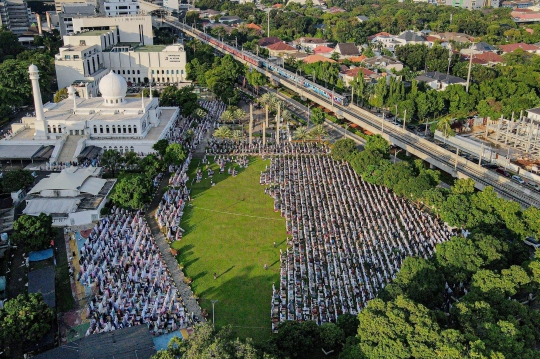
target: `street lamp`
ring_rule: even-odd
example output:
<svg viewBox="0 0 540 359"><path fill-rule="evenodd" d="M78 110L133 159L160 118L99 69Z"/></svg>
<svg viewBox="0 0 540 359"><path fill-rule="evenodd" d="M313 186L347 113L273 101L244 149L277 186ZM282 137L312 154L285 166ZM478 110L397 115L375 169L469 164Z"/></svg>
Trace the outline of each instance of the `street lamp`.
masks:
<svg viewBox="0 0 540 359"><path fill-rule="evenodd" d="M215 313L214 308L215 304L219 301L217 300L211 300L212 306L212 323L214 327L215 323Z"/></svg>
<svg viewBox="0 0 540 359"><path fill-rule="evenodd" d="M396 161L396 160L398 153L402 151L404 149L399 148L401 149L399 149L396 151L394 151L394 157L393 162L395 165Z"/></svg>
<svg viewBox="0 0 540 359"><path fill-rule="evenodd" d="M307 109L307 128L309 128L310 122L310 110L311 104L308 104Z"/></svg>

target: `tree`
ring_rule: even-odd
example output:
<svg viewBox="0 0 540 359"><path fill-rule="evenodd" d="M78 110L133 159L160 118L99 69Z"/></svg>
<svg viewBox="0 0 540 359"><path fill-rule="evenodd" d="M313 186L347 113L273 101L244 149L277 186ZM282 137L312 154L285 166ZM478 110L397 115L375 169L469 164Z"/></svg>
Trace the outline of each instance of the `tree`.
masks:
<svg viewBox="0 0 540 359"><path fill-rule="evenodd" d="M309 357L308 354L319 348L321 343L320 333L320 329L314 321L306 321L301 323L294 321L287 321L280 324L278 328L278 333L271 337L270 342L276 346L282 357Z"/></svg>
<svg viewBox="0 0 540 359"><path fill-rule="evenodd" d="M154 144L152 148L159 154L162 159L165 155L169 142L167 139L160 139Z"/></svg>
<svg viewBox="0 0 540 359"><path fill-rule="evenodd" d="M234 112L228 109L227 109L220 115L220 119L225 122L234 122L235 119Z"/></svg>
<svg viewBox="0 0 540 359"><path fill-rule="evenodd" d="M114 203L120 207L130 209L142 209L146 203L150 202L152 194L152 179L148 178L141 174L137 174L135 175L125 176L119 179L114 188L111 198Z"/></svg>
<svg viewBox="0 0 540 359"><path fill-rule="evenodd" d="M54 311L44 302L42 293L34 293L32 294L21 294L14 298L10 299L4 303L4 308L0 310L0 338L8 348L10 343L37 341L43 337L50 330L54 317Z"/></svg>
<svg viewBox="0 0 540 359"><path fill-rule="evenodd" d="M340 139L333 144L331 152L331 156L334 160L339 161L344 161L349 159L351 155L353 155L357 150L357 146L354 140L350 139Z"/></svg>
<svg viewBox="0 0 540 359"><path fill-rule="evenodd" d="M232 137L232 132L229 127L225 126L221 126L215 130L213 134L214 137L217 138L223 139L227 139Z"/></svg>
<svg viewBox="0 0 540 359"><path fill-rule="evenodd" d="M245 70L245 75L247 80L249 84L255 88L257 96L258 94L259 96L259 90L260 86L265 85L267 81L266 77L256 70L251 68Z"/></svg>
<svg viewBox="0 0 540 359"><path fill-rule="evenodd" d="M311 138L309 129L305 126L301 126L303 127L298 127L293 133L293 138L296 140L303 141L310 140Z"/></svg>
<svg viewBox="0 0 540 359"><path fill-rule="evenodd" d="M0 181L2 189L2 192L7 193L16 192L29 186L33 184L34 178L30 171L24 170L18 169L20 170L8 171L4 172L2 176Z"/></svg>
<svg viewBox="0 0 540 359"><path fill-rule="evenodd" d="M311 129L309 133L309 135L313 138L318 140L319 142L328 137L328 133L326 129L324 128L322 124L320 124Z"/></svg>
<svg viewBox="0 0 540 359"><path fill-rule="evenodd" d="M365 147L363 147L367 150L372 150L380 152L385 158L389 158L390 150L390 145L381 135L377 134L376 135L372 135L367 138Z"/></svg>
<svg viewBox="0 0 540 359"><path fill-rule="evenodd" d="M142 158L139 162L139 166L143 174L149 179L154 179L163 169L163 162L159 160L159 158L154 154L149 154Z"/></svg>
<svg viewBox="0 0 540 359"><path fill-rule="evenodd" d="M380 152L373 150L365 150L363 151L357 152L350 157L349 161L351 166L358 175L362 175L367 170L369 166L378 166L380 162L384 159L382 154Z"/></svg>
<svg viewBox="0 0 540 359"><path fill-rule="evenodd" d="M310 118L313 123L317 125L323 124L325 119L325 115L324 113L320 108L316 107L311 110L311 116Z"/></svg>
<svg viewBox="0 0 540 359"><path fill-rule="evenodd" d="M111 149L109 149L104 151L101 157L100 162L102 166L103 166L112 172L112 176L115 177L116 171L118 167L122 162L122 155L118 151Z"/></svg>
<svg viewBox="0 0 540 359"><path fill-rule="evenodd" d="M195 112L199 107L197 100L197 94L193 93L194 86L188 86L180 88L180 89L175 86L168 86L163 89L160 95L160 104L163 106L176 106L181 108L181 113L185 116L189 116Z"/></svg>
<svg viewBox="0 0 540 359"><path fill-rule="evenodd" d="M323 323L320 327L320 335L322 346L325 350L338 350L345 341L345 336L343 331L340 327L333 323Z"/></svg>
<svg viewBox="0 0 540 359"><path fill-rule="evenodd" d="M346 313L339 316L336 322L337 326L343 330L345 338L351 337L356 335L358 326L359 325L359 321L357 316L350 314Z"/></svg>
<svg viewBox="0 0 540 359"><path fill-rule="evenodd" d="M333 52L331 55L331 59L335 61L338 61L340 58L340 54L336 52Z"/></svg>
<svg viewBox="0 0 540 359"><path fill-rule="evenodd" d="M13 226L14 232L12 236L12 241L15 245L22 246L26 252L42 250L48 247L55 236L55 233L52 226L52 217L43 213L38 216L22 215L14 222Z"/></svg>
<svg viewBox="0 0 540 359"><path fill-rule="evenodd" d="M61 88L63 89L59 89L54 95L54 99L52 100L56 103L68 98L67 88Z"/></svg>
<svg viewBox="0 0 540 359"><path fill-rule="evenodd" d="M167 147L166 152L164 158L165 163L168 164L173 164L177 166L182 164L186 157L186 154L184 149L181 144L175 143L170 143Z"/></svg>

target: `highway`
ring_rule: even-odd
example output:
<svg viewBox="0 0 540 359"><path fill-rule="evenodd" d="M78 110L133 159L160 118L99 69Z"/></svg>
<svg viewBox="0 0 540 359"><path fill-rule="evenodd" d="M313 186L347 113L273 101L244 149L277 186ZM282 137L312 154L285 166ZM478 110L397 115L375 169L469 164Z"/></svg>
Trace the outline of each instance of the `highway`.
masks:
<svg viewBox="0 0 540 359"><path fill-rule="evenodd" d="M316 103L325 107L339 116L371 132L380 134L391 143L404 149L408 152L426 161L432 165L460 178L472 178L476 183L476 187L481 190L487 186L492 186L499 195L517 202L523 207L535 206L540 208L540 194L530 189L524 187L500 175L463 158L437 145L398 126L392 124L353 104L346 106L339 105L330 100L304 88L300 89L296 83L285 78L264 68L252 67L272 80L290 89ZM203 42L208 43L198 35L198 30L194 31L191 27L184 24L171 17L166 17L163 21L168 24ZM224 50L217 46L209 44L222 53ZM292 100L283 96L282 99L291 102ZM240 62L246 63L243 59L236 57ZM244 52L250 56L255 57L252 53Z"/></svg>

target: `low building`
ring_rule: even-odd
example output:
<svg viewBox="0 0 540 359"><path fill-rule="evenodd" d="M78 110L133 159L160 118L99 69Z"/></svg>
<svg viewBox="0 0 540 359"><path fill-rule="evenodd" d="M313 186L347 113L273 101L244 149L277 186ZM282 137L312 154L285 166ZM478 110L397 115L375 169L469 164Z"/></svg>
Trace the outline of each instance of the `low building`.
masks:
<svg viewBox="0 0 540 359"><path fill-rule="evenodd" d="M426 84L433 89L440 91L445 90L448 86L453 85L457 85L455 84L466 86L467 81L459 77L438 72L427 72L414 78L419 82L427 83Z"/></svg>
<svg viewBox="0 0 540 359"><path fill-rule="evenodd" d="M396 47L402 45L402 43L401 42L396 40L396 36L383 32L384 33L379 33L373 36L368 38L368 39L374 47L378 48L380 46L392 52L394 52Z"/></svg>
<svg viewBox="0 0 540 359"><path fill-rule="evenodd" d="M534 45L523 43L514 43L516 44L500 45L498 46L500 50L501 50L503 54L508 53L514 52L518 49L520 49L527 52L535 54L540 54L540 47Z"/></svg>
<svg viewBox="0 0 540 359"><path fill-rule="evenodd" d="M322 56L323 55L313 54L315 55L310 55L306 57L303 59L302 60L304 63L309 64L319 62L328 62L333 63L337 62L329 58Z"/></svg>
<svg viewBox="0 0 540 359"><path fill-rule="evenodd" d="M400 61L387 56L377 56L370 58L365 58L362 62L374 68L379 68L384 69L390 72L393 70L397 71L401 71L403 69L403 65Z"/></svg>
<svg viewBox="0 0 540 359"><path fill-rule="evenodd" d="M472 60L473 64L476 64L484 66L493 66L497 64L501 63L505 60L501 56L493 52L484 52L486 53L474 54L472 56ZM470 56L472 55L463 55L463 59L466 61L470 61Z"/></svg>
<svg viewBox="0 0 540 359"><path fill-rule="evenodd" d="M298 50L294 47L287 44L283 42L279 42L268 46L267 48L269 51L270 56L282 57L287 54L292 54L298 52Z"/></svg>
<svg viewBox="0 0 540 359"><path fill-rule="evenodd" d="M258 45L261 47L267 47L273 44L277 43L284 42L284 41L277 37L263 37L265 38L261 38L258 42Z"/></svg>
<svg viewBox="0 0 540 359"><path fill-rule="evenodd" d="M312 52L313 54L323 56L329 58L330 58L333 52L335 51L334 48L333 48L326 46L321 45L316 47L315 47Z"/></svg>
<svg viewBox="0 0 540 359"><path fill-rule="evenodd" d="M339 54L341 58L346 58L350 57L359 56L360 52L357 46L353 43L338 43L333 51Z"/></svg>
<svg viewBox="0 0 540 359"><path fill-rule="evenodd" d="M511 16L515 23L536 23L540 22L540 11L533 11L517 10L511 12Z"/></svg>
<svg viewBox="0 0 540 359"><path fill-rule="evenodd" d="M236 16L232 15L234 16L221 16L218 21L223 24L231 25L235 25L243 23L243 21L240 17Z"/></svg>
<svg viewBox="0 0 540 359"><path fill-rule="evenodd" d="M501 7L507 8L518 9L523 9L531 7L534 5L533 1L525 0L518 0L516 1L504 1L501 3Z"/></svg>
<svg viewBox="0 0 540 359"><path fill-rule="evenodd" d="M368 17L363 15L358 15L360 16L356 16L357 20L361 23L368 21L369 19Z"/></svg>
<svg viewBox="0 0 540 359"><path fill-rule="evenodd" d="M345 85L349 86L350 82L352 81L361 74L365 82L369 83L373 83L377 81L382 75L366 68L362 67L355 67L342 72L341 71L339 75Z"/></svg>
<svg viewBox="0 0 540 359"><path fill-rule="evenodd" d="M415 45L420 44L424 44L426 43L426 39L425 37L414 32L409 30L403 32L398 36L393 39L398 42L402 45L412 44Z"/></svg>
<svg viewBox="0 0 540 359"><path fill-rule="evenodd" d="M330 42L320 38L306 37L302 37L298 39L291 43L299 47L304 51L314 52L313 51L314 49L319 46L327 46L333 44Z"/></svg>
<svg viewBox="0 0 540 359"><path fill-rule="evenodd" d="M460 50L460 53L464 55L475 54L479 54L487 52L497 53L500 50L496 47L487 43L483 42L477 42L479 43L474 43L471 47Z"/></svg>
<svg viewBox="0 0 540 359"><path fill-rule="evenodd" d="M116 180L109 180L98 178L101 172L101 168L93 167L82 168L70 167L59 173L53 173L43 179L29 191L26 201L26 206L22 213L29 215L38 216L41 212L53 216L53 226L67 226L88 224L99 219L101 209L105 206L110 191Z"/></svg>

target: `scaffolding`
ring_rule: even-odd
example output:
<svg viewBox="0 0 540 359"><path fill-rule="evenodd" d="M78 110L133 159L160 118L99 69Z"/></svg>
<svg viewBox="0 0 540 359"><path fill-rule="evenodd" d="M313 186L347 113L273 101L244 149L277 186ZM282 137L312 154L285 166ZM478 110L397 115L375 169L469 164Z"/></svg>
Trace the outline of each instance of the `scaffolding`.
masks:
<svg viewBox="0 0 540 359"><path fill-rule="evenodd" d="M511 147L525 155L537 158L540 158L540 119L536 116L540 115L540 108L529 110L529 117L521 115L515 120L513 114L511 119L506 119L501 116L500 120L493 121L489 121L485 130L485 137L491 141L507 148Z"/></svg>

